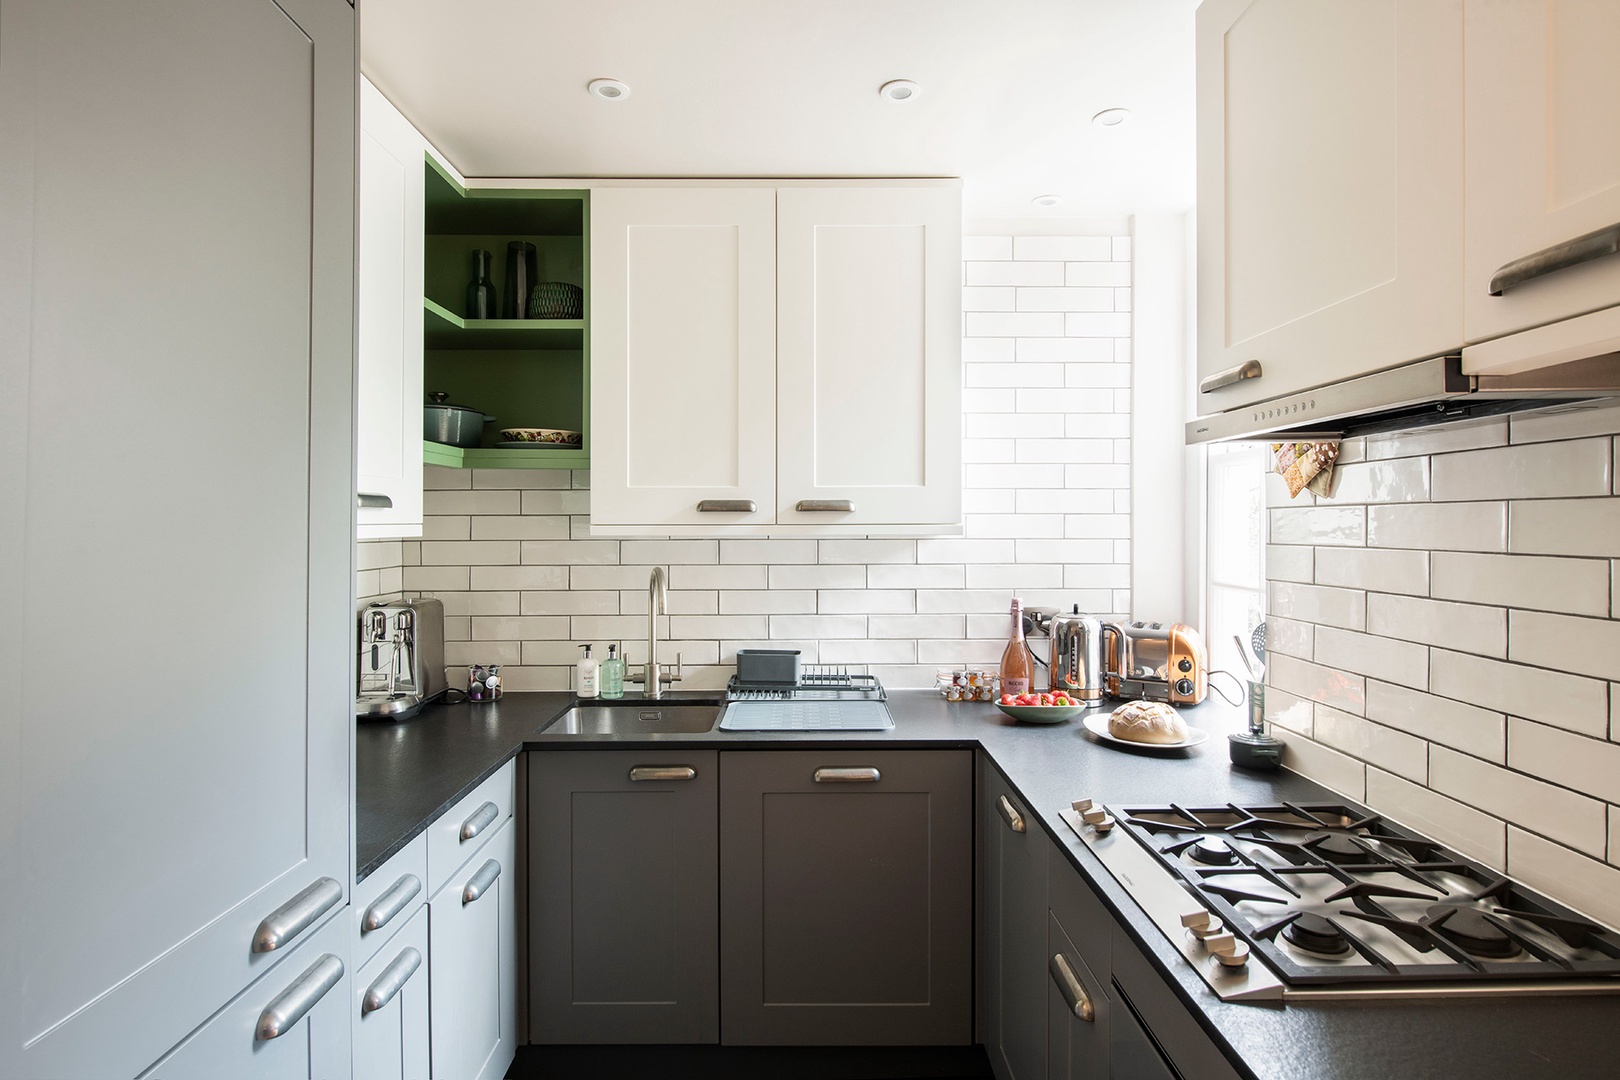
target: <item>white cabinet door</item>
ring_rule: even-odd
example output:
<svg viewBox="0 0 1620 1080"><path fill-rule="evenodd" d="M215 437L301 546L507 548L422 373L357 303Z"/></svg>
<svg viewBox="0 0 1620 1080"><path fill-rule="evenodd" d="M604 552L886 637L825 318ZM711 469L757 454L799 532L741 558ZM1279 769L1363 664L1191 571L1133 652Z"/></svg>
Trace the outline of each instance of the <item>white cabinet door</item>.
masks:
<svg viewBox="0 0 1620 1080"><path fill-rule="evenodd" d="M515 823L511 819L429 901L430 995L432 1076L438 1080L481 1080L503 1077L514 1056L517 1043L516 966L516 878Z"/></svg>
<svg viewBox="0 0 1620 1080"><path fill-rule="evenodd" d="M592 526L755 524L772 522L775 505L776 301L775 190L759 188L594 188L591 197L591 339Z"/></svg>
<svg viewBox="0 0 1620 1080"><path fill-rule="evenodd" d="M778 190L777 523L787 525L953 525L961 522L961 187L952 184L927 187L792 187Z"/></svg>
<svg viewBox="0 0 1620 1080"><path fill-rule="evenodd" d="M0 823L0 1076L136 1075L265 973L287 978L286 949L252 952L260 921L320 879L331 879L315 909L340 907L352 877L349 847L353 672L354 9L343 0L178 0L158 6L7 0L0 9L0 374L13 420L0 427L0 666Z"/></svg>
<svg viewBox="0 0 1620 1080"><path fill-rule="evenodd" d="M1201 415L1454 350L1462 340L1462 0L1204 0L1197 13L1198 160L1198 374L1201 381L1258 360L1263 374L1197 397Z"/></svg>
<svg viewBox="0 0 1620 1080"><path fill-rule="evenodd" d="M341 914L292 952L142 1075L151 1080L323 1080L347 1076L350 1070L351 1032L348 1013L353 975L349 972L347 921Z"/></svg>
<svg viewBox="0 0 1620 1080"><path fill-rule="evenodd" d="M1508 288L1499 296L1490 296L1492 279L1506 264L1620 222L1620 64L1620 5L1608 0L1467 0L1465 10L1466 210L1465 330L1470 343L1620 303L1620 259L1612 256Z"/></svg>
<svg viewBox="0 0 1620 1080"><path fill-rule="evenodd" d="M361 538L420 536L422 524L422 478L421 419L423 375L424 139L368 80L361 79L358 220L359 241L357 316L357 486L360 494L386 496L392 506L359 508L358 533Z"/></svg>
<svg viewBox="0 0 1620 1080"><path fill-rule="evenodd" d="M352 987L353 1059L353 1080L424 1080L430 1073L429 1026L429 913L424 905L388 943L358 971Z"/></svg>

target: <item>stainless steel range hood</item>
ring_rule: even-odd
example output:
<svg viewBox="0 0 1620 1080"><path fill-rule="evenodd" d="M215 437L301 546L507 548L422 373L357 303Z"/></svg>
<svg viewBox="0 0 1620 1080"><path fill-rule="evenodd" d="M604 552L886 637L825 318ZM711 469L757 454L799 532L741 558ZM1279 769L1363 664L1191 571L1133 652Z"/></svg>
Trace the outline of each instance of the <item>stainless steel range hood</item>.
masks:
<svg viewBox="0 0 1620 1080"><path fill-rule="evenodd" d="M1188 444L1240 440L1335 439L1456 422L1489 415L1544 408L1620 395L1620 353L1609 353L1513 375L1466 375L1458 354L1434 358L1198 418L1185 425Z"/></svg>

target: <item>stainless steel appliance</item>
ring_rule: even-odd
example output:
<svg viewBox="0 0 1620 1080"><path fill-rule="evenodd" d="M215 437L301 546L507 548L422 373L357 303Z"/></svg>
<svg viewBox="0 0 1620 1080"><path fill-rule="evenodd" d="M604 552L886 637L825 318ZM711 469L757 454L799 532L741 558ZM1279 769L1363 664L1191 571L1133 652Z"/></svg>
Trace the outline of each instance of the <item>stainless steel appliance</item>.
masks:
<svg viewBox="0 0 1620 1080"><path fill-rule="evenodd" d="M447 403L448 395L442 392L433 392L428 395L430 403L424 406L423 439L429 441L465 448L474 448L480 445L485 425L498 419L477 410Z"/></svg>
<svg viewBox="0 0 1620 1080"><path fill-rule="evenodd" d="M1110 697L1122 700L1143 699L1179 705L1201 704L1207 694L1208 654L1201 636L1194 628L1181 623L1169 624L1133 622L1123 626L1113 626L1107 664L1107 691Z"/></svg>
<svg viewBox="0 0 1620 1080"><path fill-rule="evenodd" d="M1080 612L1077 604L1070 613L1053 615L1043 623L1050 640L1049 668L1051 689L1064 691L1076 700L1092 706L1102 704L1106 694L1107 658L1106 638L1120 635L1119 627L1101 622L1094 617Z"/></svg>
<svg viewBox="0 0 1620 1080"><path fill-rule="evenodd" d="M1061 816L1205 981L1223 1000L1240 1001L1493 994L1620 992L1620 935L1416 833L1343 805L1274 805L1251 807L1101 806L1082 799Z"/></svg>
<svg viewBox="0 0 1620 1080"><path fill-rule="evenodd" d="M876 676L851 672L844 666L808 666L803 668L795 685L785 687L777 683L757 684L743 683L735 676L729 681L719 729L726 731L843 731L892 729L894 725L886 704L886 692Z"/></svg>
<svg viewBox="0 0 1620 1080"><path fill-rule="evenodd" d="M444 618L442 601L425 598L368 604L359 612L356 715L358 719L402 719L416 714L425 705L443 696L447 689L444 662Z"/></svg>

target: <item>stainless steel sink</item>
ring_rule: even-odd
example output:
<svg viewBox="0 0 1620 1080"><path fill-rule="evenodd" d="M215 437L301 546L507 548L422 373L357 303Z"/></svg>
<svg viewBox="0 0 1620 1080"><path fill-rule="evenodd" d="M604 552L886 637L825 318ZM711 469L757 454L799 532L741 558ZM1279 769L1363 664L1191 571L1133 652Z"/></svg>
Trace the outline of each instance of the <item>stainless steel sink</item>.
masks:
<svg viewBox="0 0 1620 1080"><path fill-rule="evenodd" d="M539 734L556 735L630 735L664 733L704 733L712 730L721 710L718 703L656 702L638 702L607 705L581 705L570 709L541 730Z"/></svg>

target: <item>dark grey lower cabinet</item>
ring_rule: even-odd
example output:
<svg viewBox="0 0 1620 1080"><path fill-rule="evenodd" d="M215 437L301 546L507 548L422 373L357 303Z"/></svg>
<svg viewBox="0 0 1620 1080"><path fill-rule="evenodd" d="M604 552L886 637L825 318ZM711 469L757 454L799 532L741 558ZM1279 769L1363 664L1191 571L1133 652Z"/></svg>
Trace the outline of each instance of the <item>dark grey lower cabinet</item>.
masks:
<svg viewBox="0 0 1620 1080"><path fill-rule="evenodd" d="M973 757L971 751L835 751L725 752L721 778L722 986L722 1042L735 1045L958 1045L972 1042Z"/></svg>
<svg viewBox="0 0 1620 1080"><path fill-rule="evenodd" d="M1048 913L1048 956L1047 1067L1049 1080L1105 1080L1109 1075L1110 1042L1110 1007L1105 984L1098 980L1054 913Z"/></svg>
<svg viewBox="0 0 1620 1080"><path fill-rule="evenodd" d="M717 751L553 751L529 755L529 859L530 1039L536 1043L715 1043L719 1039L718 755Z"/></svg>
<svg viewBox="0 0 1620 1080"><path fill-rule="evenodd" d="M1047 924L1048 914L1047 873L1050 842L1000 773L988 764L984 767L981 805L985 888L984 939L985 969L980 977L984 1003L984 1045L998 1080L1043 1080L1047 1076L1048 982Z"/></svg>

